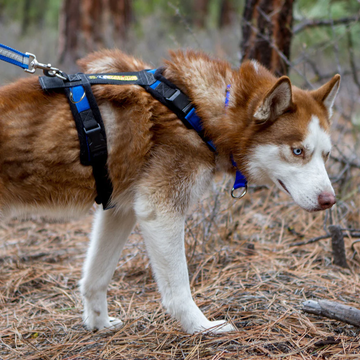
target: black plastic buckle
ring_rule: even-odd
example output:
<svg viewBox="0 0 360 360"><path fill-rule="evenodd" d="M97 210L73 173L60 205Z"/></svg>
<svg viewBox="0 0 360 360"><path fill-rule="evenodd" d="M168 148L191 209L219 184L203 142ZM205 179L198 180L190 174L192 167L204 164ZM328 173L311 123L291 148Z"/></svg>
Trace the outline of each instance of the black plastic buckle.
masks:
<svg viewBox="0 0 360 360"><path fill-rule="evenodd" d="M191 107L191 103L188 97L178 89L176 89L173 94L169 97L166 98L166 100L170 102L180 110L185 113L186 113L189 108Z"/></svg>
<svg viewBox="0 0 360 360"><path fill-rule="evenodd" d="M174 93L171 96L166 98L168 101L172 101L176 99L181 93L182 92L178 89L176 89L175 91L174 89Z"/></svg>
<svg viewBox="0 0 360 360"><path fill-rule="evenodd" d="M101 132L101 127L99 123L95 128L89 129L83 128L84 131L86 135L86 140L91 154L91 158L97 157L103 153L103 151L107 149L107 145L105 140Z"/></svg>
<svg viewBox="0 0 360 360"><path fill-rule="evenodd" d="M87 129L84 127L83 129L86 135L90 134L97 131L101 130L101 128L100 124L97 123L97 127L91 129Z"/></svg>

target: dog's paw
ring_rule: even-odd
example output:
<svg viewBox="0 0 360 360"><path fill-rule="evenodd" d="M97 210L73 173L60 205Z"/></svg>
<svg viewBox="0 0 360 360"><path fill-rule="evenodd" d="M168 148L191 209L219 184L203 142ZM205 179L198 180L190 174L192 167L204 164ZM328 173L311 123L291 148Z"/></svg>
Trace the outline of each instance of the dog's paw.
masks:
<svg viewBox="0 0 360 360"><path fill-rule="evenodd" d="M119 329L123 326L123 322L119 319L113 317L109 317L106 319L99 319L99 318L92 322L88 321L85 319L84 323L86 328L91 331L101 330L105 330L114 331Z"/></svg>
<svg viewBox="0 0 360 360"><path fill-rule="evenodd" d="M107 326L106 326L102 329L113 330L111 331L120 329L123 325L123 322L119 319L113 317L109 317L109 320Z"/></svg>
<svg viewBox="0 0 360 360"><path fill-rule="evenodd" d="M235 331L237 330L236 328L225 320L220 320L216 321L210 321L209 323L210 327L202 331L208 333L217 334Z"/></svg>
<svg viewBox="0 0 360 360"><path fill-rule="evenodd" d="M229 332L236 331L236 328L230 324L225 320L219 320L217 321L208 321L206 322L208 323L195 326L191 329L190 328L187 332L191 334L200 332L204 333L217 334L225 333Z"/></svg>

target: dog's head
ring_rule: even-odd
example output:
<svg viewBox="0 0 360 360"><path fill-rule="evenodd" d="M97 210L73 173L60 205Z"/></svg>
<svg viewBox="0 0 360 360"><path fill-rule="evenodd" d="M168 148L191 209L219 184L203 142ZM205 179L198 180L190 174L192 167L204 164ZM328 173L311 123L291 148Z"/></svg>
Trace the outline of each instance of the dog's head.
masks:
<svg viewBox="0 0 360 360"><path fill-rule="evenodd" d="M304 91L291 85L289 77L284 76L276 81L269 82L266 88L254 95L250 101L247 117L251 124L245 146L245 172L253 183L275 183L277 187L289 194L299 206L308 211L314 211L323 210L331 207L336 203L334 191L325 168L325 164L330 155L331 144L329 131L333 105L340 85L340 75L335 75L330 81L315 91Z"/></svg>

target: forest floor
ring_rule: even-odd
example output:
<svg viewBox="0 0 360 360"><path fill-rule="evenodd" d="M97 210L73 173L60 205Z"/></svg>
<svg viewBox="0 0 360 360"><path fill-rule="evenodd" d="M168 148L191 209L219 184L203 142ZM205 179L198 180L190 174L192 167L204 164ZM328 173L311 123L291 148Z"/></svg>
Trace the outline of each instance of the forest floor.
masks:
<svg viewBox="0 0 360 360"><path fill-rule="evenodd" d="M360 243L355 243L349 232L345 242L349 270L333 265L330 239L326 239L306 245L293 245L325 234L324 225L329 216L324 213L307 213L294 204L289 197L273 188L252 188L244 199L235 201L230 198L231 178L219 178L207 196L193 210L186 222L186 248L192 292L196 302L209 319L227 318L239 331L224 335L195 334L189 336L164 311L141 236L136 227L128 241L108 290L109 315L122 318L125 327L115 332L103 331L89 332L83 327L81 317L82 306L78 286L91 228L93 210L83 219L66 222L53 222L42 218L12 219L0 226L0 334L0 358L4 360L17 359L216 359L284 358L289 359L360 359L360 329L338 321L304 313L301 304L308 299L327 299L360 308ZM328 167L334 180L339 199L331 215L333 222L345 228L360 228L360 182L359 169L343 162L331 160ZM332 155L337 158L351 154L353 134L349 125L337 123L334 138L337 145ZM347 183L335 180L338 173Z"/></svg>
<svg viewBox="0 0 360 360"><path fill-rule="evenodd" d="M183 334L179 324L164 313L141 238L136 230L132 234L117 268L108 292L110 316L119 316L126 322L122 329L114 333L103 331L93 333L85 331L81 319L81 301L77 285L79 279L88 241L87 236L91 227L92 214L84 219L67 223L51 223L43 219L13 220L1 227L1 285L0 322L1 336L0 359L228 359L278 357L290 359L327 359L358 358L360 353L360 329L340 322L303 313L300 304L307 299L329 299L360 308L360 261L350 250L351 239L346 240L349 269L343 269L333 265L329 239L309 245L291 247L292 243L323 234L322 228L323 214L308 214L287 203L284 195L265 189L250 195L252 206L245 211L244 205L231 204L227 221L206 221L212 214L212 208L203 221L204 202L187 221L187 251L192 291L197 303L210 319L220 319L225 317L239 329L236 333L219 336Z"/></svg>

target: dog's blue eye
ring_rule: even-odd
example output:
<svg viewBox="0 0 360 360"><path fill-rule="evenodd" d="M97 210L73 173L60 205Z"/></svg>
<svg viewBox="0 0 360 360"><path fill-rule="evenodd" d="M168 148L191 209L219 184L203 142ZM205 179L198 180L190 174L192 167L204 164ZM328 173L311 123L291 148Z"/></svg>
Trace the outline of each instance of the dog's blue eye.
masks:
<svg viewBox="0 0 360 360"><path fill-rule="evenodd" d="M295 155L297 156L302 155L303 151L301 148L297 148L293 149L294 156Z"/></svg>

